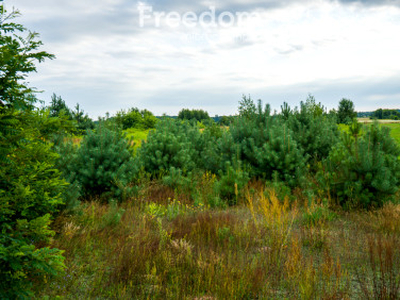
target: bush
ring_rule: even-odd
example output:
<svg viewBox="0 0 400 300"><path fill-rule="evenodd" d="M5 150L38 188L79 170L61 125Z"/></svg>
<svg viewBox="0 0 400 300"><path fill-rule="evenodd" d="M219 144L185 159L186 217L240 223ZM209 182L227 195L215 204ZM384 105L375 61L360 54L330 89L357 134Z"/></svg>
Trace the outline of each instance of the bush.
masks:
<svg viewBox="0 0 400 300"><path fill-rule="evenodd" d="M300 111L295 112L290 116L288 118L288 127L292 130L294 139L304 152L308 160L313 159L315 161L319 161L327 157L331 149L339 141L339 131L335 119L323 113L323 106L315 104L314 98L310 97L306 103L301 102Z"/></svg>
<svg viewBox="0 0 400 300"><path fill-rule="evenodd" d="M355 206L367 207L376 206L381 206L390 199L397 192L400 175L400 160L399 162L400 148L394 139L390 137L389 128L381 127L376 123L369 127L365 128L365 134L360 137L360 125L355 121L350 129L351 134L343 133L342 141L334 148L329 156L324 163L324 168L317 174L325 189L329 189L331 195L335 197L340 205L348 207Z"/></svg>
<svg viewBox="0 0 400 300"><path fill-rule="evenodd" d="M241 169L240 166L236 169L227 162L226 172L224 174L221 170L220 175L220 180L215 182L215 187L216 191L220 198L231 206L237 204L239 199L243 197L243 189L248 182L250 178L249 179L248 173Z"/></svg>
<svg viewBox="0 0 400 300"><path fill-rule="evenodd" d="M181 122L171 119L165 119L157 123L156 130L149 133L147 141L144 141L142 145L138 150L137 160L141 165L145 171L150 173L154 176L160 176L169 173L170 169L181 170L182 175L185 175L196 167L196 159L198 152L195 147L200 136L199 130L185 122Z"/></svg>
<svg viewBox="0 0 400 300"><path fill-rule="evenodd" d="M270 115L270 107L267 105L264 111L259 103L257 112L250 117L248 115L237 118L230 128L234 144L236 145L239 160L250 168L250 175L253 177L260 177L269 180L273 179L274 174L278 174L279 179L286 182L291 187L298 185L302 178L305 170L305 158L303 152L298 146L293 137L293 133L289 127L279 118Z"/></svg>
<svg viewBox="0 0 400 300"><path fill-rule="evenodd" d="M85 197L115 197L121 200L128 194L134 190L127 185L132 182L138 170L134 162L132 151L129 142L125 137L121 130L117 128L113 130L106 128L101 123L95 131L88 131L88 133L83 139L80 146L77 151L75 157L71 157L70 163L65 164L65 168L62 168L64 172L73 177L82 186L82 195Z"/></svg>
<svg viewBox="0 0 400 300"><path fill-rule="evenodd" d="M150 111L146 110L140 110L137 108L132 108L127 111L121 110L116 114L115 119L118 124L123 127L124 130L130 128L146 129L150 129L154 128L158 120Z"/></svg>
<svg viewBox="0 0 400 300"><path fill-rule="evenodd" d="M74 146L72 141L67 137L63 135L58 135L53 137L54 146L53 147L54 151L60 155L56 161L55 167L62 172L64 178L69 184L65 189L61 196L63 200L64 205L62 207L63 210L67 212L72 212L79 207L80 203L79 199L81 195L81 186L77 178L77 174L74 170L74 164L76 156L77 151L77 147Z"/></svg>

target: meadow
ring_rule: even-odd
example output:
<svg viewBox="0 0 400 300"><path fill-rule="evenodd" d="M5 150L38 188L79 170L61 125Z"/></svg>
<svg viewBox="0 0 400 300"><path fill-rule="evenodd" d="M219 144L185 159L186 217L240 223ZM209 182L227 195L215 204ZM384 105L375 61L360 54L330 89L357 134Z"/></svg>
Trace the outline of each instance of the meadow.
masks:
<svg viewBox="0 0 400 300"><path fill-rule="evenodd" d="M61 214L54 222L52 226L57 233L50 243L52 247L64 250L66 270L63 276L46 280L45 284L36 286L38 298L52 299L185 299L398 299L400 295L400 204L389 202L380 208L371 210L358 209L346 210L316 195L309 196L295 188L290 194L278 183L267 184L263 181L253 180L241 188L235 184L235 195L237 202L235 206L215 205L218 194L215 189L218 178L210 172L194 175L186 184L170 186L161 179L142 178L136 194L122 203L112 201L107 204L97 199L82 203L73 214ZM128 130L128 137L138 141L147 139L148 131ZM393 137L398 136L399 124L384 124L391 127Z"/></svg>
<svg viewBox="0 0 400 300"><path fill-rule="evenodd" d="M63 277L49 281L37 291L45 298L61 297L67 299L97 298L142 299L358 299L395 299L399 298L400 244L400 205L389 204L373 212L360 211L354 212L333 211L317 199L310 203L301 199L291 203L277 195L273 189L262 192L261 183L254 182L245 200L237 208L213 209L203 205L190 203L186 194L149 182L139 197L121 205L103 205L95 201L82 205L75 216L60 216L53 225L58 233L52 242L52 246L65 250L67 268ZM213 178L203 177L201 187L202 197L207 197Z"/></svg>

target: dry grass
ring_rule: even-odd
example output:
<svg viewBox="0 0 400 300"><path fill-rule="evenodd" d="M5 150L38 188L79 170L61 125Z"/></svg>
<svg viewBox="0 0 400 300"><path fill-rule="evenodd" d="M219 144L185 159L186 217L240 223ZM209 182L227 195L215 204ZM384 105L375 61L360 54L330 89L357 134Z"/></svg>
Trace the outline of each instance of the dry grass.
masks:
<svg viewBox="0 0 400 300"><path fill-rule="evenodd" d="M300 299L347 299L351 298L394 299L399 296L399 260L400 206L391 204L373 212L334 213L327 207L320 204L304 207L286 199L279 199L274 190L263 191L261 185L253 184L253 193L247 193L247 205L221 210L193 205L189 203L167 200L175 196L174 191L159 184L153 183L143 190L138 198L117 207L94 202L83 204L79 213L71 217L63 216L54 223L58 233L53 242L53 246L65 250L67 270L65 276L38 288L38 295L53 298L57 296L74 299L108 298L129 299ZM161 208L162 214L155 213L149 207Z"/></svg>

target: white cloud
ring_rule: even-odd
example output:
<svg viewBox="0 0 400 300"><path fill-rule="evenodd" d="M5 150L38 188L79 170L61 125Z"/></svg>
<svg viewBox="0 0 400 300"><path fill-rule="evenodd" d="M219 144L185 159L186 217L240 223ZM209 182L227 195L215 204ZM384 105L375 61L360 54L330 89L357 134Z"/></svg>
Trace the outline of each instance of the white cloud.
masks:
<svg viewBox="0 0 400 300"><path fill-rule="evenodd" d="M175 115L181 107L201 107L215 114L234 113L242 93L250 93L262 97L276 97L278 91L296 101L304 99L309 92L322 96L316 100L335 107L340 98L333 99L332 95L342 98L339 85L337 93L332 93L332 82L349 83L343 93L355 88L350 94L360 110L372 105L389 107L400 101L400 88L394 93L395 85L388 86L387 94L383 91L365 93L361 86L367 86L379 79L390 82L400 76L400 40L396 38L400 29L400 9L394 6L374 6L344 5L337 2L317 0L291 4L269 10L258 8L261 19L248 22L241 27L220 28L155 28L151 27L139 28L136 3L122 0L80 1L57 2L46 0L31 1L25 0L13 0L5 4L17 6L23 13L22 22L40 32L45 43L44 49L56 54L57 60L40 65L38 74L31 77L30 83L47 92L42 96L48 99L51 92L61 94L71 106L77 102L93 116L102 115L132 106L147 108L158 114L165 112ZM263 99L278 101L273 104L277 109L284 99ZM237 1L231 4L233 9L245 2ZM202 10L209 9L206 2ZM199 4L192 9L199 11Z"/></svg>

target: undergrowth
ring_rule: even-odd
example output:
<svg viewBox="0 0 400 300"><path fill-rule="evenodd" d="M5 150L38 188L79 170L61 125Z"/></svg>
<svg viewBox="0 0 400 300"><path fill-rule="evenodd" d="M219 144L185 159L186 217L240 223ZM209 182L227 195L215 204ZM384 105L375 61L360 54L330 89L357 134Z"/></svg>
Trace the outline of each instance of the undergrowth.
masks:
<svg viewBox="0 0 400 300"><path fill-rule="evenodd" d="M329 299L367 298L372 299L396 299L399 295L399 259L398 255L399 237L399 205L389 204L378 210L371 212L358 211L350 212L333 211L327 203L322 203L316 199L310 204L306 201L289 201L289 197L278 195L273 188L264 189L254 184L252 190L244 190L245 200L242 205L224 209L212 208L206 204L196 205L188 200L182 200L159 183L152 183L139 198L122 204L94 202L83 203L73 216L60 216L54 224L58 233L52 242L52 246L65 250L65 275L61 278L48 280L45 286L37 286L37 293L42 297L148 299L272 299L276 298Z"/></svg>

